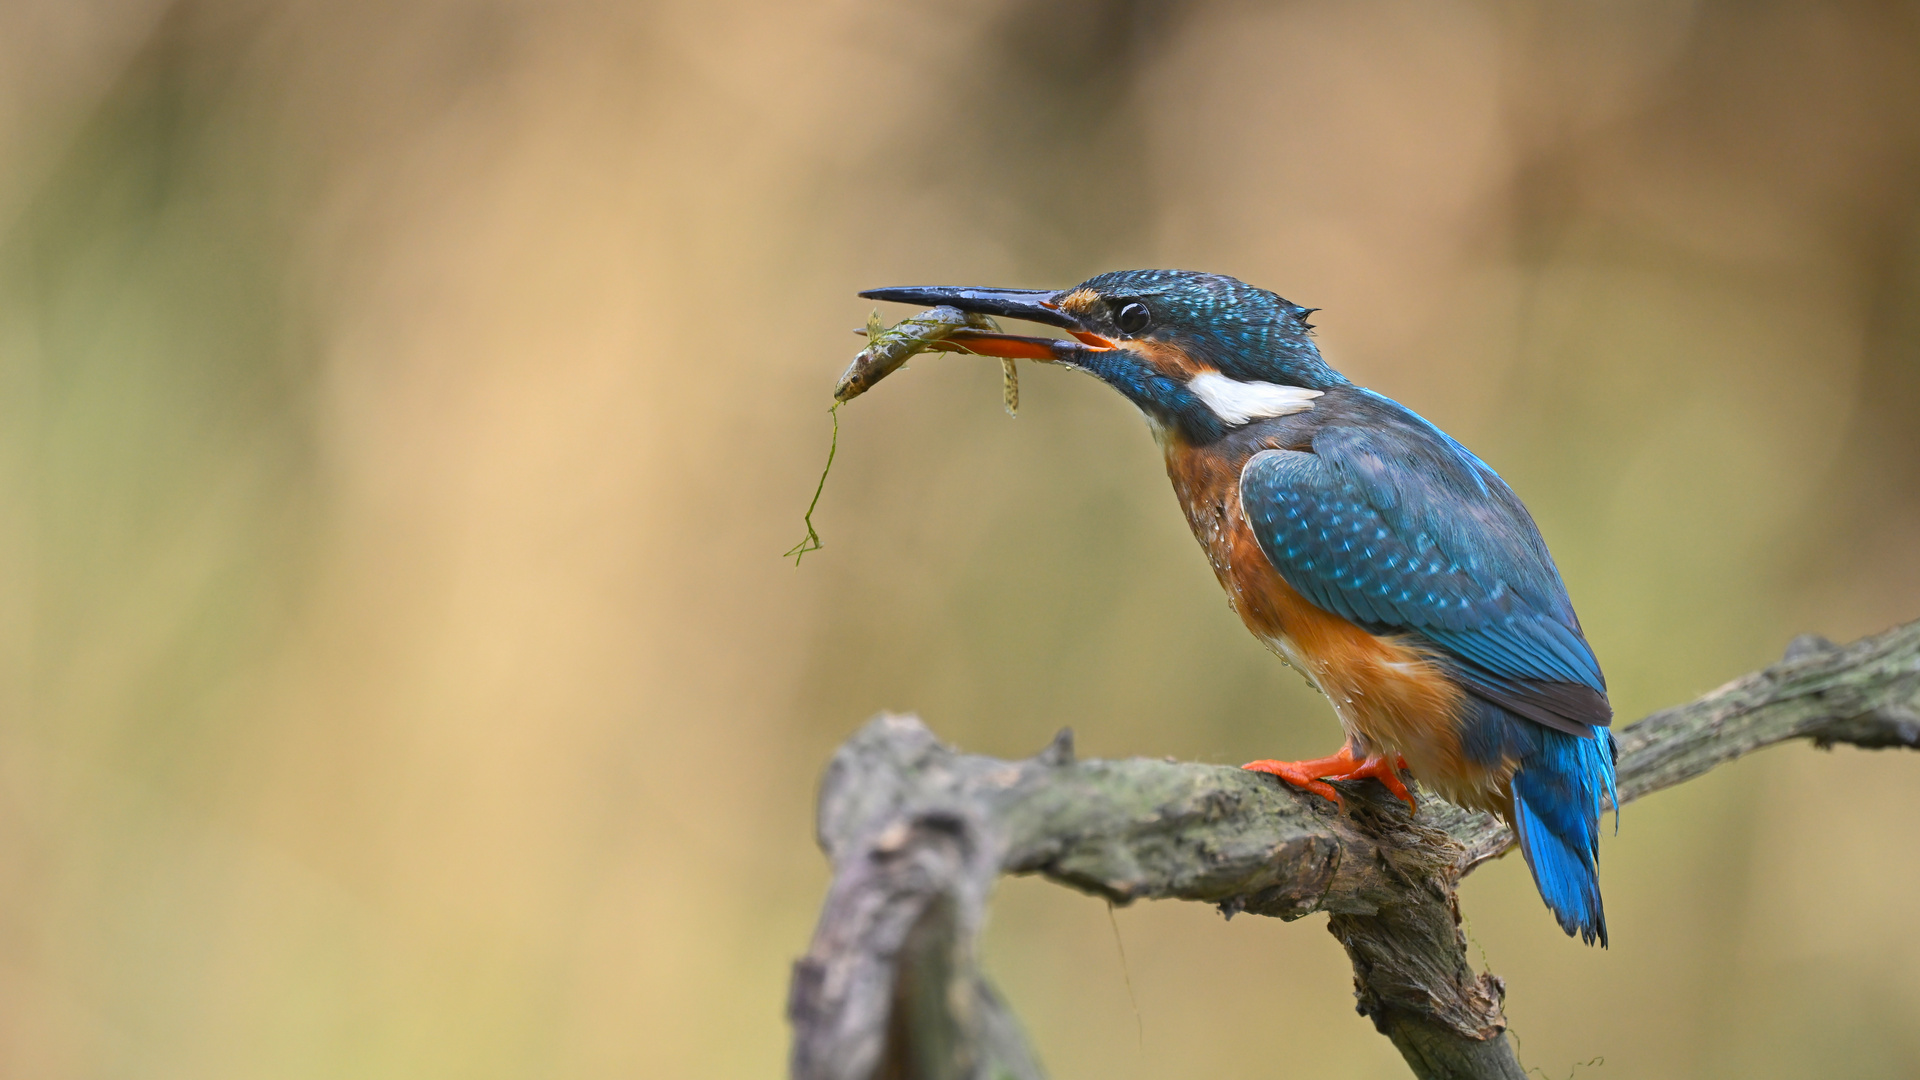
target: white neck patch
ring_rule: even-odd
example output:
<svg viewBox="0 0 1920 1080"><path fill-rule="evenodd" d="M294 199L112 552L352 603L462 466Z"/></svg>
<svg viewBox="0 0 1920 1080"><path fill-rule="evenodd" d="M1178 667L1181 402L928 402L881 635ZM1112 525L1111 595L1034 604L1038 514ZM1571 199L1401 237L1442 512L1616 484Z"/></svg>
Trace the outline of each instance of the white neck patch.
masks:
<svg viewBox="0 0 1920 1080"><path fill-rule="evenodd" d="M1216 372L1206 372L1192 378L1187 385L1223 422L1237 427L1253 420L1283 416L1313 409L1313 400L1323 395L1321 391L1260 381L1242 382Z"/></svg>

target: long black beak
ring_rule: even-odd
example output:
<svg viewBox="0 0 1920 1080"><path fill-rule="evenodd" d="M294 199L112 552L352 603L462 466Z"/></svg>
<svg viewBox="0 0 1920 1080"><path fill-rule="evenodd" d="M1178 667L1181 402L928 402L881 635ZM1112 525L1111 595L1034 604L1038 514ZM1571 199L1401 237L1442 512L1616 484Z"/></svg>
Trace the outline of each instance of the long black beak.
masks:
<svg viewBox="0 0 1920 1080"><path fill-rule="evenodd" d="M1060 309L1055 302L1060 292L1043 290L1024 290L971 287L907 286L867 290L858 294L861 298L930 306L947 305L968 312L1041 323L1069 330L1081 329L1078 321Z"/></svg>
<svg viewBox="0 0 1920 1080"><path fill-rule="evenodd" d="M1002 334L970 329L956 332L948 339L982 355L1039 360L1073 365L1088 352L1112 348L1114 343L1086 331L1082 322L1058 306L1059 291L937 286L909 286L866 290L857 295L867 299L934 306L947 305L967 312L1039 323L1068 330L1078 341Z"/></svg>

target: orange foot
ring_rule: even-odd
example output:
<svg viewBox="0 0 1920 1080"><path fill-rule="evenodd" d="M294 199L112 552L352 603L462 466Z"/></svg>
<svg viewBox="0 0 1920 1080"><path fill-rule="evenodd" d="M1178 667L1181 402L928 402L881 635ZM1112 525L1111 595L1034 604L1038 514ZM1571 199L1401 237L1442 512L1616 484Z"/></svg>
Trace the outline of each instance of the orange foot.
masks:
<svg viewBox="0 0 1920 1080"><path fill-rule="evenodd" d="M1363 760L1353 757L1350 743L1333 756L1297 762L1264 760L1248 763L1242 768L1273 775L1288 783L1324 797L1339 805L1344 805L1337 791L1323 780L1345 781L1369 778L1376 779L1412 809L1417 809L1414 799L1398 775L1398 771L1407 768L1404 759L1373 755Z"/></svg>

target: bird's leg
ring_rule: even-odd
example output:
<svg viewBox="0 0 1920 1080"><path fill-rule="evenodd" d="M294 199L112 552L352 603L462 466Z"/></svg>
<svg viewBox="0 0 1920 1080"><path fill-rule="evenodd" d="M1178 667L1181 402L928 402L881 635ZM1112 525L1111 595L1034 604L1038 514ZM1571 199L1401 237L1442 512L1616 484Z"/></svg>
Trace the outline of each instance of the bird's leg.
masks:
<svg viewBox="0 0 1920 1080"><path fill-rule="evenodd" d="M1243 765L1244 769L1273 775L1290 784L1326 798L1339 805L1344 805L1337 791L1324 781L1345 781L1368 778L1378 780L1412 809L1416 808L1415 801L1397 773L1406 767L1404 759L1375 754L1363 759L1354 757L1350 740L1333 756L1294 762L1262 760Z"/></svg>

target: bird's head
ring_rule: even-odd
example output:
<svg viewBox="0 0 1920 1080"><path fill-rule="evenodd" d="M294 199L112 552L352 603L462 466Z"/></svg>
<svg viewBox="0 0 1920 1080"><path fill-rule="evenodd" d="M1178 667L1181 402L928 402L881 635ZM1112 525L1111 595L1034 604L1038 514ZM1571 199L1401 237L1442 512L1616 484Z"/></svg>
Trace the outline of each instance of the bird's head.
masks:
<svg viewBox="0 0 1920 1080"><path fill-rule="evenodd" d="M1206 444L1247 423L1308 408L1318 393L1348 382L1324 362L1310 336L1309 309L1231 277L1180 270L1113 271L1059 291L955 287L897 287L861 292L864 298L929 305L950 305L964 311L1042 323L1068 331L1072 340L965 331L953 338L976 353L1061 364L1094 374L1132 400L1158 427L1196 446Z"/></svg>

